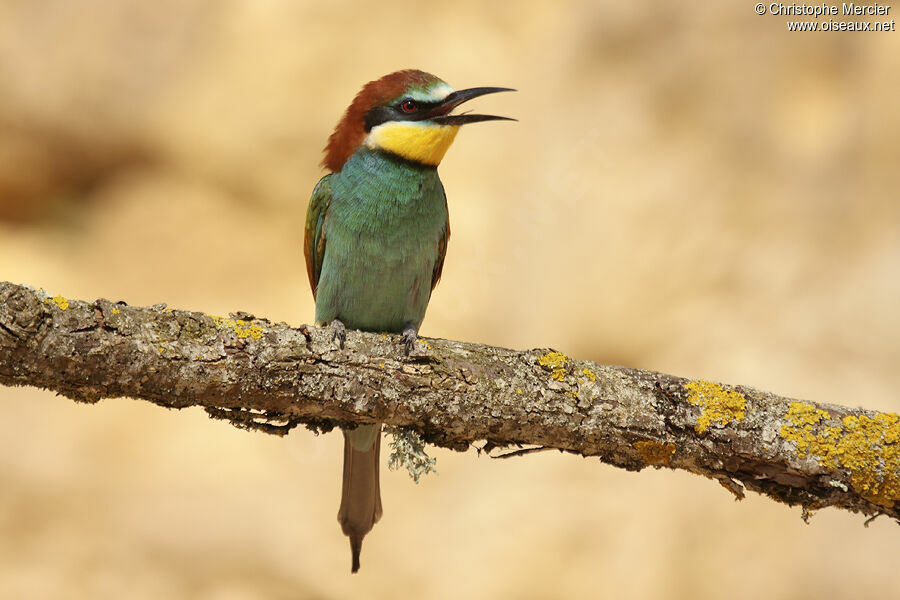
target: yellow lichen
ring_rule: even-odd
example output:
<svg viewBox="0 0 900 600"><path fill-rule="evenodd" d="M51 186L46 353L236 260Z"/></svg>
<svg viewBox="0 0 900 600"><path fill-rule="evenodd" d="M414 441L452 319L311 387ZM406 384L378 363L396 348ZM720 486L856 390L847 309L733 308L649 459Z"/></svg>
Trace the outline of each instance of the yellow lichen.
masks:
<svg viewBox="0 0 900 600"><path fill-rule="evenodd" d="M213 316L212 318L217 327L223 326L232 329L238 338L244 338L261 339L263 332L262 328L247 321Z"/></svg>
<svg viewBox="0 0 900 600"><path fill-rule="evenodd" d="M121 310L117 308L113 308L111 312L112 312L113 316L114 315L120 314Z"/></svg>
<svg viewBox="0 0 900 600"><path fill-rule="evenodd" d="M591 370L585 367L582 371L583 374L586 375L591 382L595 382L596 381L596 377L595 373Z"/></svg>
<svg viewBox="0 0 900 600"><path fill-rule="evenodd" d="M879 413L875 417L847 415L836 425L826 424L831 418L829 413L808 403L792 402L784 418L791 424L782 426L780 434L783 438L796 444L798 456L815 458L824 466L831 469L845 468L850 471L851 485L860 496L882 506L893 507L900 498L900 417L893 413Z"/></svg>
<svg viewBox="0 0 900 600"><path fill-rule="evenodd" d="M860 495L877 504L889 507L893 507L896 500L900 499L900 453L898 415L891 413L883 413L871 418L864 415L843 417L845 431L837 444L837 457L843 466L851 469L851 483Z"/></svg>
<svg viewBox="0 0 900 600"><path fill-rule="evenodd" d="M557 381L563 381L566 373L565 370L568 360L566 355L559 352L553 351L544 355L539 358L539 364L544 367L551 369L551 377Z"/></svg>
<svg viewBox="0 0 900 600"><path fill-rule="evenodd" d="M632 445L641 457L645 464L653 466L669 466L676 448L674 443L666 443L650 440L635 441Z"/></svg>
<svg viewBox="0 0 900 600"><path fill-rule="evenodd" d="M783 426L781 430L782 437L796 443L798 454L804 456L811 450L813 454L824 456L822 446L826 436L832 436L832 431L826 431L823 435L821 441L813 432L813 428L824 419L828 419L829 415L826 411L822 410L811 404L799 402L792 402L785 417L792 424Z"/></svg>
<svg viewBox="0 0 900 600"><path fill-rule="evenodd" d="M516 393L520 395L522 395L524 393L522 389L523 388L517 387L516 389Z"/></svg>
<svg viewBox="0 0 900 600"><path fill-rule="evenodd" d="M59 308L64 311L68 309L69 303L67 299L60 295L57 296L45 298L43 303L50 304L54 304Z"/></svg>
<svg viewBox="0 0 900 600"><path fill-rule="evenodd" d="M714 424L724 426L734 421L742 421L746 415L746 398L738 392L733 390L728 390L714 383L702 380L689 382L685 386L689 394L688 399L691 404L701 407L701 413L695 426L695 431L699 434L705 433L710 426Z"/></svg>
<svg viewBox="0 0 900 600"><path fill-rule="evenodd" d="M253 339L261 339L263 332L262 328L249 322L241 320L237 320L232 327L238 338L244 338L249 337Z"/></svg>

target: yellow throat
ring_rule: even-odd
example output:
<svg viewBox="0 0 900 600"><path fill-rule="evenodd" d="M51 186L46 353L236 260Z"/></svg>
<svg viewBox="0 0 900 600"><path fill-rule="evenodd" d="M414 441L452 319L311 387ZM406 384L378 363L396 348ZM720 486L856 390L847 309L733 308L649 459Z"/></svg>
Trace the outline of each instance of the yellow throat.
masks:
<svg viewBox="0 0 900 600"><path fill-rule="evenodd" d="M456 136L459 126L455 125L440 125L424 121L390 121L372 128L365 142L368 147L385 150L409 160L432 166L438 166Z"/></svg>

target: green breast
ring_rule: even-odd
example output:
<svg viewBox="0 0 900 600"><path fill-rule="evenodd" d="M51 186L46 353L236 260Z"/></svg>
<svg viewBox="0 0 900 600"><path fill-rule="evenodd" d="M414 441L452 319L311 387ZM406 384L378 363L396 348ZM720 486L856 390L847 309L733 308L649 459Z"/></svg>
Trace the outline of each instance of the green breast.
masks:
<svg viewBox="0 0 900 600"><path fill-rule="evenodd" d="M363 148L356 152L339 172L331 177L332 196L324 226L327 243L317 293L316 318L319 323L338 318L348 327L376 331L399 332L408 322L418 327L423 319L430 296L435 263L438 259L438 245L448 222L445 195L436 169L403 160L382 152Z"/></svg>

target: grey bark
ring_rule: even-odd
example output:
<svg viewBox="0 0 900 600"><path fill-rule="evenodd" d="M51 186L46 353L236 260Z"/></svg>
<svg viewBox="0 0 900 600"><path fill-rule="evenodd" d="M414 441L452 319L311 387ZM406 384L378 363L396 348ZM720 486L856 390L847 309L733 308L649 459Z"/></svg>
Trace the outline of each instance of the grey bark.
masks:
<svg viewBox="0 0 900 600"><path fill-rule="evenodd" d="M461 451L482 440L484 450L527 444L595 457L617 467L636 471L648 466L685 470L714 479L740 498L745 487L790 505L802 505L804 514L829 505L873 516L900 517L900 424L896 415L789 399L744 386L723 385L635 369L580 361L548 349L519 351L449 340L421 339L411 357L404 357L398 336L348 331L345 350L335 347L330 330L307 326L295 328L240 313L225 318L157 306L134 307L101 299L91 302L69 300L24 286L0 282L0 384L32 386L52 390L79 402L95 402L103 398L130 397L173 408L201 406L214 418L225 419L239 427L283 434L300 424L324 432L336 425L380 421L390 426L414 430L427 442Z"/></svg>

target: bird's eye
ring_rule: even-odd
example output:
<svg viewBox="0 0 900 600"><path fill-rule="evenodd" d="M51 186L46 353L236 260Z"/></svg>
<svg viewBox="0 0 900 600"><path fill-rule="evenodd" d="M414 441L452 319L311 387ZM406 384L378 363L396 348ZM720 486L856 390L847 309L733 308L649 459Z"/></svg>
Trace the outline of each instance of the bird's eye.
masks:
<svg viewBox="0 0 900 600"><path fill-rule="evenodd" d="M401 110L406 113L412 113L416 111L418 107L416 102L411 99L407 99L402 102L400 106Z"/></svg>

